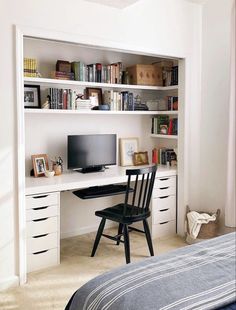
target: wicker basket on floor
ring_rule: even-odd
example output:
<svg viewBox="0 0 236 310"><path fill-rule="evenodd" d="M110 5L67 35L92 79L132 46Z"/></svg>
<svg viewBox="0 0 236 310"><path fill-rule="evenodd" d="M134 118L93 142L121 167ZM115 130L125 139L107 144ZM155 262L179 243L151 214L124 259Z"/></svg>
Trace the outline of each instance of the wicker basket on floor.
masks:
<svg viewBox="0 0 236 310"><path fill-rule="evenodd" d="M216 212L195 211L201 214L202 213L206 213L210 215L216 214L216 220L214 221L210 221L210 222L206 224L202 224L198 235L197 238L196 242L199 241L201 241L203 239L207 239L215 237L218 235L219 227L219 223L220 211L218 208ZM188 205L186 208L186 212L187 230L187 235L189 235L189 227L188 223L187 214L191 211Z"/></svg>

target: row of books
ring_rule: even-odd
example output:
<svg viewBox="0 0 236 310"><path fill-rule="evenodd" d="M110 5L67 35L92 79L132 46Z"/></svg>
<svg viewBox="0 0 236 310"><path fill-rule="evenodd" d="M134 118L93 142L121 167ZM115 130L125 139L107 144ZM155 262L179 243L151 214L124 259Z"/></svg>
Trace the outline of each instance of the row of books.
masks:
<svg viewBox="0 0 236 310"><path fill-rule="evenodd" d="M171 86L178 85L178 66L174 66L170 68L170 67L163 68L163 86Z"/></svg>
<svg viewBox="0 0 236 310"><path fill-rule="evenodd" d="M37 61L36 59L28 58L24 58L24 76L27 77L37 77Z"/></svg>
<svg viewBox="0 0 236 310"><path fill-rule="evenodd" d="M174 135L178 135L178 118L171 118L167 115L159 115L157 116L152 118L152 124L151 133L154 134Z"/></svg>
<svg viewBox="0 0 236 310"><path fill-rule="evenodd" d="M74 109L72 110L77 109L76 103L76 99L77 95L75 91L71 89L65 89L53 88L49 88L48 92L49 104L49 108L52 109Z"/></svg>
<svg viewBox="0 0 236 310"><path fill-rule="evenodd" d="M134 100L134 96L133 93L127 91L121 92L110 90L105 90L103 94L103 102L104 104L108 104L110 106L110 110L121 111L131 111L135 110Z"/></svg>
<svg viewBox="0 0 236 310"><path fill-rule="evenodd" d="M175 149L167 148L159 148L157 154L157 164L164 165L168 165L166 164L172 165L177 163L177 156L174 150Z"/></svg>
<svg viewBox="0 0 236 310"><path fill-rule="evenodd" d="M178 111L178 97L176 96L167 96L167 107L169 111Z"/></svg>
<svg viewBox="0 0 236 310"><path fill-rule="evenodd" d="M121 84L122 82L122 63L120 62L115 63L107 65L104 65L100 63L92 64L87 65L80 61L78 62L72 62L71 65L72 71L74 74L74 79L78 81L98 82L103 83Z"/></svg>

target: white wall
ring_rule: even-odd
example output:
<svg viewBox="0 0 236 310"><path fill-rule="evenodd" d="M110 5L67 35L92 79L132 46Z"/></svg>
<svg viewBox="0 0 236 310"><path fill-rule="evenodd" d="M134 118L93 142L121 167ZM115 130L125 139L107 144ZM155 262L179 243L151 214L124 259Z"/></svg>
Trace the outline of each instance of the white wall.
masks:
<svg viewBox="0 0 236 310"><path fill-rule="evenodd" d="M148 49L160 55L189 55L189 69L190 77L187 86L191 94L191 101L187 104L195 108L199 103L198 85L199 81L199 33L200 11L198 6L182 0L141 0L136 4L124 10L118 10L78 0L72 0L68 3L62 0L54 1L0 0L0 11L1 31L0 36L3 46L0 59L1 110L0 117L0 198L0 286L14 280L14 276L18 274L18 247L17 206L16 199L17 195L16 172L16 112L15 49L14 24L37 27L76 34L118 42ZM198 171L198 160L197 155L194 159L196 163L188 163L193 167L188 177L193 183L195 177L191 175L192 171ZM191 127L198 129L198 115L195 114ZM197 132L193 131L187 141L192 141Z"/></svg>
<svg viewBox="0 0 236 310"><path fill-rule="evenodd" d="M221 209L224 216L224 212L226 193L226 172L228 129L229 86L230 70L230 23L231 11L233 0L208 0L203 6L203 12L202 19L203 23L202 30L202 104L201 131L201 159L200 208L206 210L212 210Z"/></svg>

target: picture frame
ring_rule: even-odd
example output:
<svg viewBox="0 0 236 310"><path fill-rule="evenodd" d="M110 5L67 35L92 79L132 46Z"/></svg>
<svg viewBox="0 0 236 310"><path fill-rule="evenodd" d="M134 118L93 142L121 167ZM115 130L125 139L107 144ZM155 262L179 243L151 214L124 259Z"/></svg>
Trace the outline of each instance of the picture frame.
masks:
<svg viewBox="0 0 236 310"><path fill-rule="evenodd" d="M149 152L146 151L142 152L134 152L133 157L134 165L136 166L143 165L147 165L149 164L148 153Z"/></svg>
<svg viewBox="0 0 236 310"><path fill-rule="evenodd" d="M34 174L35 177L40 177L45 175L45 171L48 170L49 170L48 158L47 154L38 154L36 155L32 155L31 157L33 166Z"/></svg>
<svg viewBox="0 0 236 310"><path fill-rule="evenodd" d="M24 108L32 108L36 109L41 107L40 96L40 86L38 85L26 85L25 83L24 88Z"/></svg>
<svg viewBox="0 0 236 310"><path fill-rule="evenodd" d="M121 166L130 166L134 165L133 158L133 154L136 152L138 152L139 143L139 139L136 137L131 137L129 138L120 138L119 142L120 156L120 162Z"/></svg>
<svg viewBox="0 0 236 310"><path fill-rule="evenodd" d="M100 88L91 88L87 87L85 90L85 93L86 99L92 99L89 97L94 97L97 99L95 100L94 101L94 105L101 105L102 103L102 89Z"/></svg>

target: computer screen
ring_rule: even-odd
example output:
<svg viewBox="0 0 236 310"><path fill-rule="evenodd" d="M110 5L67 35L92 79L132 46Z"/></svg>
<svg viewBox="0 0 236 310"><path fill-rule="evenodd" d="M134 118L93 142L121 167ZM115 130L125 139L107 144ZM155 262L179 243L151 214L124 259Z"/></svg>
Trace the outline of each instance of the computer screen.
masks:
<svg viewBox="0 0 236 310"><path fill-rule="evenodd" d="M96 134L94 135L69 135L68 138L67 145L68 165L68 169L78 169L82 168L84 169L96 167L99 169L107 165L116 165L116 144L117 146L116 138L116 134Z"/></svg>

